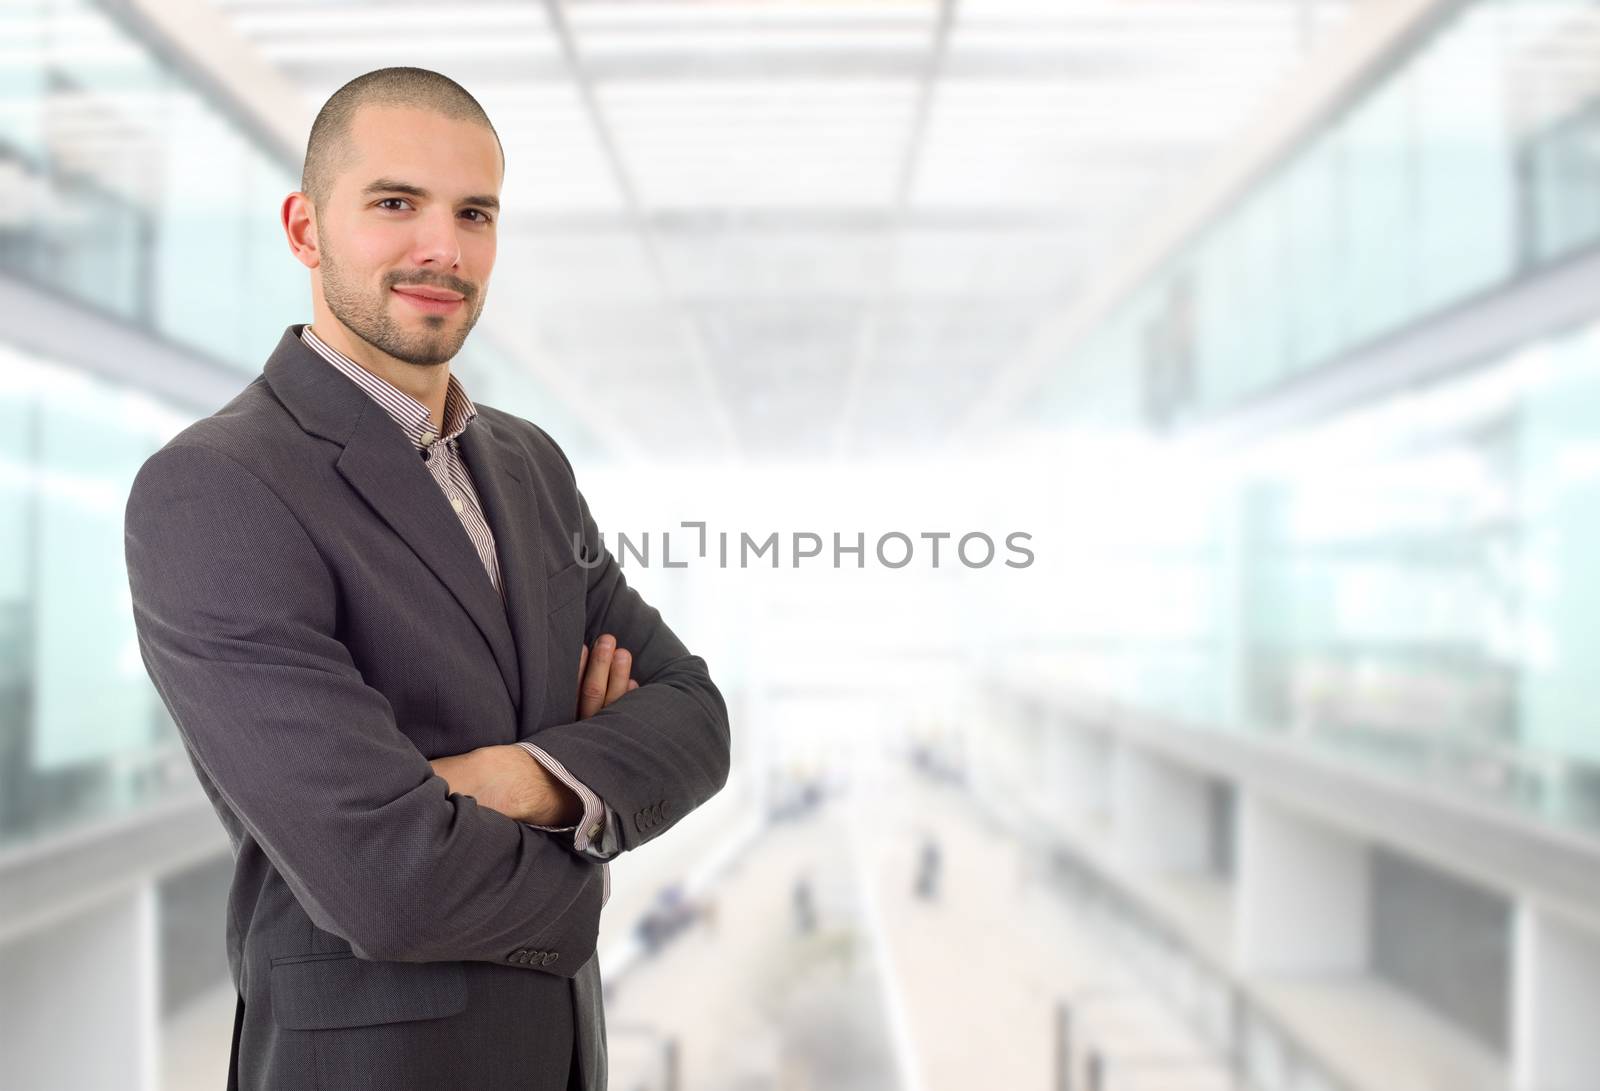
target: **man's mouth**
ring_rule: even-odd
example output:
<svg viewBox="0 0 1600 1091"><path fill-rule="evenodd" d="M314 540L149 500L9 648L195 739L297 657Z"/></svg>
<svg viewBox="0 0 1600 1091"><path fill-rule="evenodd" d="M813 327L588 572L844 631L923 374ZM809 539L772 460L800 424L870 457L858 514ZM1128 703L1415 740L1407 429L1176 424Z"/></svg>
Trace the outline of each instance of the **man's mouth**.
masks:
<svg viewBox="0 0 1600 1091"><path fill-rule="evenodd" d="M459 294L442 289L418 285L402 285L393 287L392 291L406 302L424 313L437 314L452 314L464 303L464 297Z"/></svg>

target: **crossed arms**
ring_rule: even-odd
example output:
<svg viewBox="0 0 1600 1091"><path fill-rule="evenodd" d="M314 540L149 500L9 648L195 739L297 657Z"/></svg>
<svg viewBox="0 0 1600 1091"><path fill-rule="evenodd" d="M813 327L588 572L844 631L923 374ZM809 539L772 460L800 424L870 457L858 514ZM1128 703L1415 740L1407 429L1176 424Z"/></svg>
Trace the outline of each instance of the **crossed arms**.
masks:
<svg viewBox="0 0 1600 1091"><path fill-rule="evenodd" d="M575 827L584 810L579 795L516 743L479 747L469 752L430 760L434 772L445 779L451 792L474 796L480 804L545 830L564 831ZM631 655L609 632L596 641L596 653L591 663L588 644L582 645L578 673L579 685L578 720L586 719L640 685L630 677Z"/></svg>
<svg viewBox="0 0 1600 1091"><path fill-rule="evenodd" d="M602 892L600 866L551 835L452 788L399 728L387 698L364 682L345 645L334 636L339 597L334 575L296 514L255 474L222 449L179 440L147 459L134 481L125 515L126 558L141 656L213 800L259 845L317 927L344 938L362 958L404 961L481 960L501 963L516 948L559 950L564 957L542 971L571 977L593 954ZM537 742L620 815L620 849L635 849L722 788L728 773L728 722L725 704L705 669L623 578L579 496L585 549L599 562L587 572L585 636L591 645L605 632L628 647L638 684L587 718L538 730Z"/></svg>

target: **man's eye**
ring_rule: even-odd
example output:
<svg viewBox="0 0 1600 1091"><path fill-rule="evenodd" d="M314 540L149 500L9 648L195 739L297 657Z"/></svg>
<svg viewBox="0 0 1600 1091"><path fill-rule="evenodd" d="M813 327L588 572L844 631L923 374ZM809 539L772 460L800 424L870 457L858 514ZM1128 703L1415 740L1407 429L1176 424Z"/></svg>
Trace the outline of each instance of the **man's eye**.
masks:
<svg viewBox="0 0 1600 1091"><path fill-rule="evenodd" d="M377 203L381 206L393 202L405 203L405 199L401 198L386 198L381 200Z"/></svg>
<svg viewBox="0 0 1600 1091"><path fill-rule="evenodd" d="M491 222L490 217L480 210L474 209L465 210L483 218L478 222L486 223Z"/></svg>

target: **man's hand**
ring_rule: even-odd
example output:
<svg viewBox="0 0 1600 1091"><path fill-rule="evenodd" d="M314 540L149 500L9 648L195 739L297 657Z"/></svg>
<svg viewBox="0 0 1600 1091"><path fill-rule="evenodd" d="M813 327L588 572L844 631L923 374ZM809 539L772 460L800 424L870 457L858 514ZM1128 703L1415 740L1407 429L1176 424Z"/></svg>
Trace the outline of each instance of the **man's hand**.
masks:
<svg viewBox="0 0 1600 1091"><path fill-rule="evenodd" d="M512 743L481 747L468 752L429 761L434 771L446 780L449 792L473 796L480 805L500 812L516 820L545 825L564 825L576 822L582 810L578 797L552 776L524 749Z"/></svg>
<svg viewBox="0 0 1600 1091"><path fill-rule="evenodd" d="M577 720L586 719L613 702L623 694L637 688L638 682L630 678L631 654L625 649L616 647L615 638L610 634L604 634L597 639L594 660L590 661L588 644L582 646L578 671L579 689Z"/></svg>
<svg viewBox="0 0 1600 1091"><path fill-rule="evenodd" d="M449 792L473 796L479 804L498 811L514 819L538 825L572 825L583 815L581 799L524 749L511 743L481 747L475 750L430 761L433 771L446 780ZM605 633L597 641L592 663L587 643L580 651L578 720L587 718L639 686L630 676L631 654L617 646L613 635Z"/></svg>

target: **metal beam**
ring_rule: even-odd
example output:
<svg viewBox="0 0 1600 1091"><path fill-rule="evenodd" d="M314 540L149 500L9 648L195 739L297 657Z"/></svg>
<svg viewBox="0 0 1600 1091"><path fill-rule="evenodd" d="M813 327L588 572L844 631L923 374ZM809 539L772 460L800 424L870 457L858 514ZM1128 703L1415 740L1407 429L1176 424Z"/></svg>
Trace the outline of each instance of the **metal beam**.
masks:
<svg viewBox="0 0 1600 1091"><path fill-rule="evenodd" d="M594 90L594 83L566 18L564 0L545 0L545 7L588 118L623 200L628 222L637 235L648 268L664 300L671 305L710 419L731 452L737 454L740 444L727 401L722 394L704 338L694 318L674 292L665 263L644 212L641 199L619 151Z"/></svg>
<svg viewBox="0 0 1600 1091"><path fill-rule="evenodd" d="M825 207L815 206L767 207L733 210L717 206L662 208L643 213L642 218L652 235L713 233L735 227L744 235L842 233L854 235L895 230L1036 236L1041 233L1065 232L1083 228L1089 220L1086 215L1054 208L909 208L898 218L894 209L875 205ZM518 212L514 228L500 234L541 234L574 235L610 233L634 229L634 220L625 212L578 210L570 212L548 211Z"/></svg>
<svg viewBox="0 0 1600 1091"><path fill-rule="evenodd" d="M167 339L145 327L118 318L41 285L0 272L0 313L7 314L6 344L148 394L174 406L207 415L231 399L252 379L252 373Z"/></svg>
<svg viewBox="0 0 1600 1091"><path fill-rule="evenodd" d="M921 72L915 107L897 175L891 212L891 223L882 264L883 272L869 297L854 346L847 381L834 431L833 448L835 462L847 454L850 435L864 383L875 365L885 307L894 294L894 273L905 231L910 200L926 142L932 99L949 54L949 43L958 0L941 0L930 48Z"/></svg>
<svg viewBox="0 0 1600 1091"><path fill-rule="evenodd" d="M123 0L103 5L197 87L197 91L263 143L272 154L298 175L313 115L300 91L262 58L254 44L236 32L226 16L205 0Z"/></svg>
<svg viewBox="0 0 1600 1091"><path fill-rule="evenodd" d="M1197 456L1237 447L1335 415L1344 410L1441 380L1446 376L1498 361L1520 347L1600 319L1600 245L1506 285L1498 285L1454 305L1446 311L1251 396L1242 403L1192 418L1178 418L1174 437Z"/></svg>

